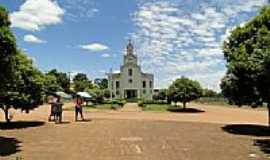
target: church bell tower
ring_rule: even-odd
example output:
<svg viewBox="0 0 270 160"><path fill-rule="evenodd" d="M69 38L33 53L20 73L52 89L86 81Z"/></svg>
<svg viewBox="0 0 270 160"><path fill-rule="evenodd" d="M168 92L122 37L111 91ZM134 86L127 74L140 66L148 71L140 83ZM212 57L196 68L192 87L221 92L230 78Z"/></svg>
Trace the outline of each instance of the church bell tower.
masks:
<svg viewBox="0 0 270 160"><path fill-rule="evenodd" d="M134 47L131 41L132 40L129 40L127 45L126 50L127 54L125 55L124 56L124 64L130 64L137 65L137 57L134 53Z"/></svg>
<svg viewBox="0 0 270 160"><path fill-rule="evenodd" d="M127 46L127 55L133 55L133 52L134 48L130 39Z"/></svg>

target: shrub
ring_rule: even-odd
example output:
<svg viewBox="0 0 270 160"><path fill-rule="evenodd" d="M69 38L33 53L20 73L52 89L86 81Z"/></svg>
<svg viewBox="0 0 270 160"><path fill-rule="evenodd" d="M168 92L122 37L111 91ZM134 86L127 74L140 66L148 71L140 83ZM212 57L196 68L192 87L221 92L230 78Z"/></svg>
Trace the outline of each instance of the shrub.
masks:
<svg viewBox="0 0 270 160"><path fill-rule="evenodd" d="M162 89L157 92L159 93L155 93L153 96L153 99L156 100L166 100L167 98L167 90L166 89Z"/></svg>
<svg viewBox="0 0 270 160"><path fill-rule="evenodd" d="M126 102L125 100L119 99L117 100L113 100L108 103L111 104L116 104L120 106L124 106Z"/></svg>
<svg viewBox="0 0 270 160"><path fill-rule="evenodd" d="M108 104L111 104L111 109L118 109L119 107L123 107L126 102L125 100L111 100L113 101L109 101Z"/></svg>
<svg viewBox="0 0 270 160"><path fill-rule="evenodd" d="M138 106L143 108L146 107L146 103L145 105L144 101L139 101L138 104Z"/></svg>
<svg viewBox="0 0 270 160"><path fill-rule="evenodd" d="M137 98L130 98L126 100L129 102L134 103L135 103L139 101L139 99Z"/></svg>

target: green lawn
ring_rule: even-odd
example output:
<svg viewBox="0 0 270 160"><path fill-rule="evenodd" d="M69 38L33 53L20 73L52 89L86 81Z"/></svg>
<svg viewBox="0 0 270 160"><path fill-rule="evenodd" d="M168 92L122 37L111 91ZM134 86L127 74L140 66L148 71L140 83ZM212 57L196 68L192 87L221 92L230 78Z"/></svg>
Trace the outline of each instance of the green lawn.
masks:
<svg viewBox="0 0 270 160"><path fill-rule="evenodd" d="M149 111L162 112L167 112L167 109L171 106L167 104L146 104L146 106L141 108L143 109L141 110L145 111Z"/></svg>
<svg viewBox="0 0 270 160"><path fill-rule="evenodd" d="M112 110L112 105L110 104L99 104L95 105L84 105L83 108L85 110L91 110L92 109L99 110L103 111L101 110ZM73 108L66 108L63 110L68 111L72 111L75 109Z"/></svg>
<svg viewBox="0 0 270 160"><path fill-rule="evenodd" d="M122 107L120 105L116 104L98 104L96 105L89 105L83 106L87 109L91 109L104 110L112 110L119 109Z"/></svg>
<svg viewBox="0 0 270 160"><path fill-rule="evenodd" d="M220 98L216 97L218 98L206 97L204 97L200 98L192 102L201 104L214 105L229 106L231 106L227 103L229 102L224 98Z"/></svg>
<svg viewBox="0 0 270 160"><path fill-rule="evenodd" d="M112 109L112 105L110 104L99 104L95 105L89 105L83 106L87 109L91 109L106 110L111 110Z"/></svg>
<svg viewBox="0 0 270 160"><path fill-rule="evenodd" d="M266 105L260 106L262 107L253 108L250 106L245 105L241 107L235 105L231 105L225 102L203 102L196 101L192 102L192 103L199 106L200 104L204 105L213 106L223 107L234 108L241 108L245 109L260 110L258 111L263 110L267 110L267 109Z"/></svg>
<svg viewBox="0 0 270 160"><path fill-rule="evenodd" d="M182 107L176 108L168 104L145 104L145 107L142 107L142 110L145 111L162 112L172 112L167 110L169 109L174 110L182 109L180 108ZM200 104L211 106L230 107L228 108L238 108L238 106L232 105L230 105L227 103L212 102L206 103L194 102L187 106L188 111L189 109L190 111L190 106L192 106L192 104L196 104L194 105L200 106ZM249 106L243 106L241 108L246 109L259 110L257 111L266 110L268 109L264 106L264 107L253 108ZM185 112L184 110L183 112Z"/></svg>
<svg viewBox="0 0 270 160"><path fill-rule="evenodd" d="M204 111L199 109L187 106L187 107L188 108L184 109L180 106L174 106L167 104L146 104L145 107L142 107L143 112L144 111L161 112L167 112L184 113L197 113L204 112Z"/></svg>

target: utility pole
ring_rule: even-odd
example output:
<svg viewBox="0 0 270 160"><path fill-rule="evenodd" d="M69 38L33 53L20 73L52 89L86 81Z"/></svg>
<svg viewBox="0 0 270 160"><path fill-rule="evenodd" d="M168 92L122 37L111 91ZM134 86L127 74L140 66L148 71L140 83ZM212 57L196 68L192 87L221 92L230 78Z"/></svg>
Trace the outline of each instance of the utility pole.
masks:
<svg viewBox="0 0 270 160"><path fill-rule="evenodd" d="M112 74L112 68L111 68L109 73L106 73L106 74L108 77L108 89L110 93L110 100L112 100L113 94L113 87Z"/></svg>
<svg viewBox="0 0 270 160"><path fill-rule="evenodd" d="M69 78L69 82L71 83L71 72L69 70L68 74Z"/></svg>

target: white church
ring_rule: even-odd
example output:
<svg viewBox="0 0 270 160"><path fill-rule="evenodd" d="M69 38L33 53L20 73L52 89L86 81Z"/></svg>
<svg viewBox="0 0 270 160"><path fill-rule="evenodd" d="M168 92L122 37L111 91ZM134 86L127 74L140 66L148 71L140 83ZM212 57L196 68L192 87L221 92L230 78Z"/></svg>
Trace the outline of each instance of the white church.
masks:
<svg viewBox="0 0 270 160"><path fill-rule="evenodd" d="M111 98L114 99L137 99L152 100L154 84L154 78L153 74L145 73L141 71L141 67L138 63L138 59L134 52L134 48L131 42L132 41L129 41L126 49L126 53L124 56L124 60L123 64L120 68L120 73L109 73L108 76L108 88L111 94Z"/></svg>

